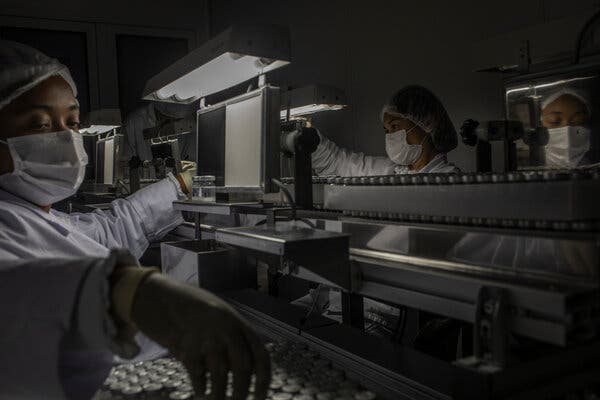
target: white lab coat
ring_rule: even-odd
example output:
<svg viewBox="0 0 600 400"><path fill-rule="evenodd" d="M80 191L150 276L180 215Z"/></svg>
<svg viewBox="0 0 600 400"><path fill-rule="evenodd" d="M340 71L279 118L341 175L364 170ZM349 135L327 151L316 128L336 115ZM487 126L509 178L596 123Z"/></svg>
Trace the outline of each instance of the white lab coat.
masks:
<svg viewBox="0 0 600 400"><path fill-rule="evenodd" d="M0 268L7 263L11 264L26 260L42 258L69 258L86 256L105 257L109 254L109 249L126 248L137 258L141 256L151 241L157 240L183 222L181 214L172 208L172 202L178 199L182 194L175 178L170 177L142 189L125 199L118 199L112 202L109 210L99 210L89 213L79 213L67 214L53 210L47 213L30 203L5 191L0 189Z"/></svg>
<svg viewBox="0 0 600 400"><path fill-rule="evenodd" d="M70 370L78 371L81 377L76 384L83 382L99 383L88 377L107 367L111 358L98 347L74 352L65 357L64 352L58 351L58 340L63 339L61 349L76 348L75 343L81 343L81 337L62 336L73 326L77 326L77 332L90 331L101 337L108 335L108 325L97 326L103 320L98 305L108 302L108 277L113 267L102 267L96 264L110 256L110 249L127 248L138 259L152 241L156 240L184 221L181 214L173 210L172 202L183 195L175 178L171 177L147 187L124 199L114 200L109 210L86 213L65 214L53 210L48 214L29 202L0 189L0 310L4 323L0 340L0 353L5 361L0 361L4 368L10 368L11 363L22 365L29 363L56 367L45 370L34 369L39 374L0 374L0 398L4 398L2 378L11 379L11 388L22 388L23 398L37 398L27 392L29 386L42 384L48 387L48 398L62 398L60 383L77 378L72 376L58 378L57 367L60 357ZM39 349L49 349L43 353L44 360L38 360ZM88 302L96 308L96 313L89 311ZM35 260L51 260L41 264ZM75 315L68 310L77 310Z"/></svg>
<svg viewBox="0 0 600 400"><path fill-rule="evenodd" d="M419 173L454 173L459 172L458 168L447 161L446 154L441 153L436 155L426 166L419 170L411 170L406 166L395 165L388 157L369 156L362 153L356 153L340 147L324 136L319 133L321 141L317 149L312 155L312 167L318 175L353 176L362 176L385 175Z"/></svg>
<svg viewBox="0 0 600 400"><path fill-rule="evenodd" d="M0 362L2 369L0 376L0 399L35 399L90 398L106 377L111 367L111 354L108 350L115 332L114 326L108 314L109 302L109 289L108 278L115 264L111 257L102 259L89 257L64 259L53 258L25 261L17 266L9 267L3 261L0 271L0 317L3 321L0 336Z"/></svg>

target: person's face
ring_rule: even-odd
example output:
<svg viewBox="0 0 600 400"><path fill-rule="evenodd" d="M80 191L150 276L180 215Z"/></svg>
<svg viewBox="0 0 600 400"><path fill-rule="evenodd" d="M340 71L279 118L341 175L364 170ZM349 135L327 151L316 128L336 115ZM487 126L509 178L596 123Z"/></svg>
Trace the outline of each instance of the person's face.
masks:
<svg viewBox="0 0 600 400"><path fill-rule="evenodd" d="M401 130L407 131L412 130L406 135L406 140L408 144L415 144L417 145L422 143L424 135L427 135L417 126L416 128L414 123L404 118L399 117L390 115L386 113L383 119L383 125L385 133L388 134Z"/></svg>
<svg viewBox="0 0 600 400"><path fill-rule="evenodd" d="M49 78L14 100L0 111L0 139L5 141L9 138L35 134L54 132L69 129L78 131L80 123L79 116L79 107L72 90L68 83L62 77L54 76ZM11 172L13 168L13 163L7 146L0 143L0 174Z"/></svg>
<svg viewBox="0 0 600 400"><path fill-rule="evenodd" d="M590 116L584 103L576 97L568 94L564 94L546 106L542 111L542 125L546 128L558 128L566 126L578 126L587 124L589 122Z"/></svg>

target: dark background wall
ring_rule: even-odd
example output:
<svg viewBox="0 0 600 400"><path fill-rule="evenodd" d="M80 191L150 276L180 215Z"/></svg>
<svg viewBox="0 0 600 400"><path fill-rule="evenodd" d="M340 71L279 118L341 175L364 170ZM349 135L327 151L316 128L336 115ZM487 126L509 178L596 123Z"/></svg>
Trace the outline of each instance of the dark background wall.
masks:
<svg viewBox="0 0 600 400"><path fill-rule="evenodd" d="M136 0L104 0L100 1L86 0L29 1L17 0L0 0L0 14L7 15L53 19L68 21L77 21L164 28L171 29L198 29L204 31L207 27L205 23L206 14L205 9L207 3L203 0L180 0L158 1Z"/></svg>
<svg viewBox="0 0 600 400"><path fill-rule="evenodd" d="M366 2L335 0L325 1L305 0L301 2L266 0L252 2L237 0L214 0L209 3L211 27L213 34L236 22L265 22L289 25L292 37L292 64L269 78L283 85L298 85L306 83L325 83L337 86L345 91L349 100L349 109L316 118L315 123L339 144L371 154L384 154L384 139L378 116L381 106L394 91L407 84L422 84L433 90L445 104L457 128L465 118L481 119L502 117L502 76L472 72L479 68L512 59L523 39L531 40L532 56L539 59L572 50L578 30L600 5L599 0L547 1L526 1L506 0L499 2L463 0L451 1L395 1L373 0ZM449 158L465 169L475 168L472 150L461 145Z"/></svg>
<svg viewBox="0 0 600 400"><path fill-rule="evenodd" d="M161 69L166 62L187 50L179 44L170 45L169 38L188 37L188 46L193 47L234 23L275 23L289 26L291 31L293 60L291 65L270 75L269 80L283 87L322 82L345 90L350 105L346 110L324 114L315 118L315 125L341 145L372 154L384 154L383 136L378 117L381 106L394 91L407 84L420 83L435 91L446 106L457 128L465 118L486 119L503 117L502 75L473 72L480 68L512 61L522 40L530 40L533 59L541 59L571 52L575 38L584 21L600 6L600 0L547 0L487 2L471 0L442 1L422 0L418 2L373 0L367 2L334 0L326 1L306 0L299 2L272 0L173 0L166 2L133 0L26 2L19 0L0 0L0 13L4 16L25 17L29 20L53 21L54 28L75 23L84 25L93 33L96 58L88 56L95 64L90 79L91 106L110 107L133 102L145 77L136 76L130 83L125 76L139 70L145 75ZM474 165L472 150L461 145L449 158L465 169L472 169ZM148 42L135 46L138 37L158 37L165 48L148 55Z"/></svg>
<svg viewBox="0 0 600 400"><path fill-rule="evenodd" d="M80 103L84 112L91 109L121 107L123 119L131 111L144 103L140 99L144 85L148 79L187 53L208 37L208 20L205 0L173 0L168 3L136 0L130 1L105 0L101 1L82 1L66 0L51 2L36 2L0 0L0 38L18 41L28 44L58 59L70 68L78 85Z"/></svg>

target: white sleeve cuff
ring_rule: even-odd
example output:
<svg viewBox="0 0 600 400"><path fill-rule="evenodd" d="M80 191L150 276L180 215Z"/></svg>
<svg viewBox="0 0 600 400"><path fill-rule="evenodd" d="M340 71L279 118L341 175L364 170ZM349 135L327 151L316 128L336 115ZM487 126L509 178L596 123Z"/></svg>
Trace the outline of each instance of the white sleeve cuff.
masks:
<svg viewBox="0 0 600 400"><path fill-rule="evenodd" d="M167 179L171 181L174 185L177 192L177 197L178 195L179 200L184 200L188 198L187 196L182 190L180 183L174 175L170 172L167 175ZM191 187L190 190L191 192Z"/></svg>
<svg viewBox="0 0 600 400"><path fill-rule="evenodd" d="M180 212L173 209L173 202L180 199L181 194L185 197L180 187L174 176L170 175L169 177L139 190L127 198L131 203L140 216L147 237L150 242L158 240L177 226L183 223L183 218Z"/></svg>

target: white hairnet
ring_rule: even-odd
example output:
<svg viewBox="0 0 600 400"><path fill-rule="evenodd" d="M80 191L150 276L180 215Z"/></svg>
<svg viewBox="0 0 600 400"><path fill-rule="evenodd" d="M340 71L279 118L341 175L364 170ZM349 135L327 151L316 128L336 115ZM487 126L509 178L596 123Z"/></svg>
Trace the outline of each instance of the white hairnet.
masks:
<svg viewBox="0 0 600 400"><path fill-rule="evenodd" d="M380 116L382 123L385 114L388 114L409 120L431 136L434 147L441 152L446 153L455 148L458 142L456 131L441 101L429 90L421 86L415 85L409 85L399 90L382 109Z"/></svg>
<svg viewBox="0 0 600 400"><path fill-rule="evenodd" d="M588 114L592 115L591 114L591 105L589 100L585 94L575 89L571 88L561 88L561 89L551 94L543 99L541 103L542 110L546 108L550 104L559 98L565 95L569 95L577 98L580 102L584 104L587 110Z"/></svg>
<svg viewBox="0 0 600 400"><path fill-rule="evenodd" d="M37 50L23 44L11 41L0 40L0 110L17 98L51 76L57 75L62 77L71 87L75 96L77 96L77 89L75 84L67 67L62 64L57 60L49 57Z"/></svg>
<svg viewBox="0 0 600 400"><path fill-rule="evenodd" d="M380 120L383 122L384 116L386 114L397 117L406 119L410 121L419 127L424 131L429 134L432 132L433 128L424 121L419 120L412 115L399 112L395 106L388 104L383 106L380 116Z"/></svg>

